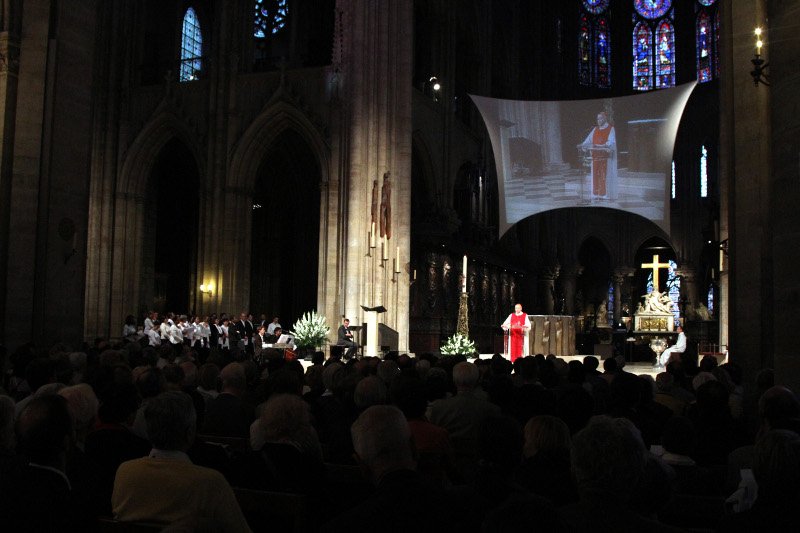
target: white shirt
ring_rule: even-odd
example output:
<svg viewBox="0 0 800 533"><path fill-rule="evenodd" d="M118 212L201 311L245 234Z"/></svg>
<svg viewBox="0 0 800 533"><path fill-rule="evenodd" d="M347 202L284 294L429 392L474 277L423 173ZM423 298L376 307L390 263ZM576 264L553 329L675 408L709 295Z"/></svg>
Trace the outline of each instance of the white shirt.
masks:
<svg viewBox="0 0 800 533"><path fill-rule="evenodd" d="M182 333L181 328L174 324L170 325L168 334L169 336L169 341L173 344L179 344L183 342L183 337Z"/></svg>
<svg viewBox="0 0 800 533"><path fill-rule="evenodd" d="M267 334L269 335L273 335L274 333L275 328L280 327L282 326L278 323L273 323L275 322L268 324L267 330Z"/></svg>
<svg viewBox="0 0 800 533"><path fill-rule="evenodd" d="M149 345L155 347L161 345L161 337L158 332L151 328L150 330L144 330L149 340Z"/></svg>
<svg viewBox="0 0 800 533"><path fill-rule="evenodd" d="M151 330L153 329L153 322L151 318L147 317L144 321L144 332L146 333Z"/></svg>

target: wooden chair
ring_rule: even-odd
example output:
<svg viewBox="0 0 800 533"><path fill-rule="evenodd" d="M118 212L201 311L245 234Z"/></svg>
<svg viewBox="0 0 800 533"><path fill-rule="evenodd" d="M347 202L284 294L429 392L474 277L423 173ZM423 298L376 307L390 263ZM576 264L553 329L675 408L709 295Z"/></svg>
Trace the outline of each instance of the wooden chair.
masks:
<svg viewBox="0 0 800 533"><path fill-rule="evenodd" d="M120 521L109 517L98 517L98 531L101 533L150 533L162 531L166 526L162 524L143 522Z"/></svg>
<svg viewBox="0 0 800 533"><path fill-rule="evenodd" d="M297 494L255 490L240 488L233 488L238 503L252 530L256 533L260 531L278 532L283 531L301 533L308 530L306 521L307 505L305 496Z"/></svg>

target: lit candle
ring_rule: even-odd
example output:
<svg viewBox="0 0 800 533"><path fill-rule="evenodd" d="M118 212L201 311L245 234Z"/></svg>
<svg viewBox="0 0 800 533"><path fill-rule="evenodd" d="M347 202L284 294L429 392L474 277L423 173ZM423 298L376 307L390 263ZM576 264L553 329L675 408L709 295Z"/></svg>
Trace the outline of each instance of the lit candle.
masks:
<svg viewBox="0 0 800 533"><path fill-rule="evenodd" d="M416 274L416 269L414 269L413 272L413 276L412 280L416 280L417 275Z"/></svg>
<svg viewBox="0 0 800 533"><path fill-rule="evenodd" d="M756 42L756 55L759 56L761 55L761 49L763 45L761 38L762 31L760 27L755 28Z"/></svg>
<svg viewBox="0 0 800 533"><path fill-rule="evenodd" d="M463 266L462 270L463 274L463 281L462 292L466 294L467 278L467 258L466 254L463 258Z"/></svg>

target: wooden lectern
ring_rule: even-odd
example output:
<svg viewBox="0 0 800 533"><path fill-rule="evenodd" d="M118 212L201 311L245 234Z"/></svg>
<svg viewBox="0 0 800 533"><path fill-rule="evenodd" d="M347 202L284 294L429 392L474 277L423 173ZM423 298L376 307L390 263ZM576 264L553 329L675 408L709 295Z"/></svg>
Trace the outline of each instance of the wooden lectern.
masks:
<svg viewBox="0 0 800 533"><path fill-rule="evenodd" d="M378 306L370 308L362 305L361 307L364 312L367 326L367 338L365 356L370 357L378 357L378 314L384 313L388 310L382 306Z"/></svg>

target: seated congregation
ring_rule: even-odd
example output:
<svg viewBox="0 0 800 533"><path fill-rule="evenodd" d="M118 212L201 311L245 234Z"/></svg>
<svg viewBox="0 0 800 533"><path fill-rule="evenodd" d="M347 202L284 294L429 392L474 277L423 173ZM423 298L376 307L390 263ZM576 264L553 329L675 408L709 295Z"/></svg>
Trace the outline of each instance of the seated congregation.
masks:
<svg viewBox="0 0 800 533"><path fill-rule="evenodd" d="M513 365L500 356L469 362L458 356L436 358L433 354L340 360L317 353L307 370L299 361L231 361L215 350L202 356L188 345L177 354L172 347L154 348L135 342L113 345L100 340L78 352L60 344L43 353L29 344L2 358L4 371L0 401L0 523L6 531L120 531L119 526L133 522L143 531L609 531L779 531L800 528L794 505L800 502L800 405L794 392L774 385L771 370L744 377L736 365L705 360L692 372L673 361L656 379L627 373L622 360L587 358L582 363L538 355L518 359ZM758 406L751 411L744 391L753 389Z"/></svg>

